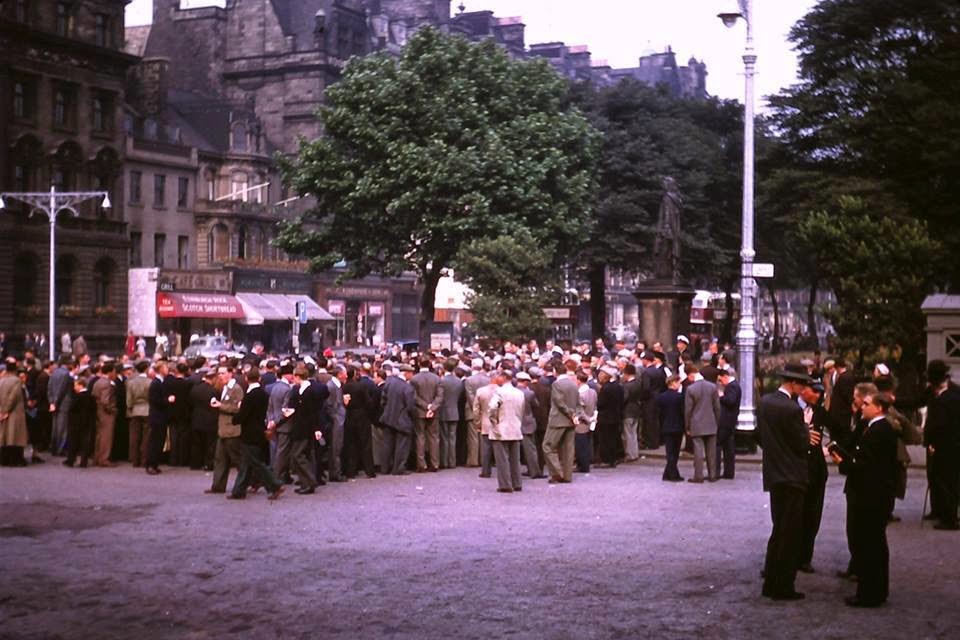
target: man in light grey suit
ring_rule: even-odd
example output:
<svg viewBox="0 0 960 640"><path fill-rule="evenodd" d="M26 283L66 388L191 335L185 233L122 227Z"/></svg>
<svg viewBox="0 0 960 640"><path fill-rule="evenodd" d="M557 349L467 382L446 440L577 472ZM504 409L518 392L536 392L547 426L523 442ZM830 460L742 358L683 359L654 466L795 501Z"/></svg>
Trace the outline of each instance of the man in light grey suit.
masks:
<svg viewBox="0 0 960 640"><path fill-rule="evenodd" d="M62 455L65 450L69 420L69 412L72 402L73 380L72 375L75 365L71 357L65 355L60 358L59 365L51 374L48 386L49 411L52 415L53 428L50 444L50 451L52 455Z"/></svg>
<svg viewBox="0 0 960 640"><path fill-rule="evenodd" d="M444 391L440 377L433 373L430 360L425 358L421 363L419 372L410 381L415 393L416 411L415 428L417 468L418 474L428 470L434 472L439 471L440 461L440 444L437 414L443 403L443 395ZM430 463L428 467L426 456L429 449Z"/></svg>
<svg viewBox="0 0 960 640"><path fill-rule="evenodd" d="M572 483L574 456L574 443L575 427L580 423L583 410L576 377L577 361L567 360L564 365L566 374L555 381L551 386L551 404L546 433L543 442L543 449L546 464L550 472L550 483Z"/></svg>
<svg viewBox="0 0 960 640"><path fill-rule="evenodd" d="M346 368L341 365L336 365L331 373L331 377L326 384L329 393L324 410L329 418L330 430L327 473L331 482L345 482L341 470L341 456L343 445L346 410L343 400L342 386L346 379Z"/></svg>
<svg viewBox="0 0 960 640"><path fill-rule="evenodd" d="M505 493L520 492L522 488L520 470L520 443L523 438L522 426L525 400L522 391L512 385L512 372L501 370L495 374L494 383L498 385L489 403L490 421L488 438L496 460L498 484L498 492Z"/></svg>
<svg viewBox="0 0 960 640"><path fill-rule="evenodd" d="M474 418L473 407L477 391L490 384L490 379L484 370L484 361L480 358L476 358L471 363L472 375L464 380L465 406L465 419L467 423L467 448L466 467L480 467L480 440L479 421Z"/></svg>
<svg viewBox="0 0 960 640"><path fill-rule="evenodd" d="M268 407L266 417L268 430L275 431L277 437L271 440L272 466L275 475L282 480L289 477L289 457L291 443L290 439L291 421L283 421L282 409L287 406L293 383L293 365L287 364L279 368L279 379L266 390L269 394Z"/></svg>
<svg viewBox="0 0 960 640"><path fill-rule="evenodd" d="M717 440L718 422L720 415L720 406L717 386L700 376L697 366L692 363L685 366L686 374L694 376L695 381L686 388L685 395L685 421L687 436L693 439L694 455L694 477L687 481L701 484L704 480L703 473L704 456L707 462L708 480L712 483L718 479L717 464Z"/></svg>
<svg viewBox="0 0 960 640"><path fill-rule="evenodd" d="M459 402L463 392L463 383L454 373L457 363L456 359L449 359L444 365L445 372L440 382L443 400L439 410L440 430L440 468L456 468L456 438L459 419Z"/></svg>
<svg viewBox="0 0 960 640"><path fill-rule="evenodd" d="M399 366L401 376L393 375L392 366L389 370L384 365L387 375L386 381L381 388L381 411L380 423L382 430L381 470L384 474L405 475L409 473L405 468L410 449L410 436L413 430L413 418L416 410L414 390L406 380L413 377L413 368L405 364Z"/></svg>
<svg viewBox="0 0 960 640"><path fill-rule="evenodd" d="M527 476L534 480L543 477L541 472L536 444L536 432L537 426L534 412L538 409L539 404L535 393L529 388L532 378L528 373L521 371L516 375L517 387L524 395L523 419L521 423L523 439L521 444L527 468Z"/></svg>

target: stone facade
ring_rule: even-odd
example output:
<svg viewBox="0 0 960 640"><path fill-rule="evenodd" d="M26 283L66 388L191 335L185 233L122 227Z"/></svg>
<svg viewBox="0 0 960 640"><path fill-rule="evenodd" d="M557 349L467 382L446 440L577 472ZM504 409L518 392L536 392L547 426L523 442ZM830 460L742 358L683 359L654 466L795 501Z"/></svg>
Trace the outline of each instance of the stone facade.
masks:
<svg viewBox="0 0 960 640"><path fill-rule="evenodd" d="M125 76L137 58L123 52L125 0L75 0L71 2L36 0L28 2L7 1L0 3L0 165L0 192L45 192L53 185L60 191L108 190L114 207L103 210L95 200L78 207L78 218L63 213L57 226L56 249L57 331L84 336L90 349L116 349L126 326L126 272L128 243L125 224L122 170L125 154L121 113L125 100ZM48 222L44 215L29 217L25 205L6 197L7 208L0 213L0 272L13 275L0 280L0 325L18 349L25 332L47 332L49 263Z"/></svg>

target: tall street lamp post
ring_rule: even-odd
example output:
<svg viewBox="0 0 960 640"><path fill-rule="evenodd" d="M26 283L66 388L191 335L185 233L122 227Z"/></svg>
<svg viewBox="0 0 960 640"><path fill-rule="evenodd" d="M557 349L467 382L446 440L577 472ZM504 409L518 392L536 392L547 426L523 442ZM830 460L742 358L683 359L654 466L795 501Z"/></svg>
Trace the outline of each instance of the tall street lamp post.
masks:
<svg viewBox="0 0 960 640"><path fill-rule="evenodd" d="M739 372L742 390L742 399L738 422L738 431L752 433L755 429L755 364L757 335L755 327L754 302L756 295L756 285L754 277L754 77L757 56L754 52L752 11L753 0L737 0L736 5L717 15L726 27L731 28L741 19L746 23L746 42L743 58L745 73L744 127L743 149L744 153L741 260L741 312L736 341L739 354Z"/></svg>
<svg viewBox="0 0 960 640"><path fill-rule="evenodd" d="M57 217L62 211L78 216L77 206L84 201L95 198L102 198L102 208L109 209L111 205L107 191L71 192L58 192L52 185L49 192L8 192L0 193L0 209L5 208L5 199L18 200L31 206L31 215L37 212L46 214L49 221L49 328L48 341L51 361L55 361L57 357L56 346L58 342L55 333L55 234Z"/></svg>

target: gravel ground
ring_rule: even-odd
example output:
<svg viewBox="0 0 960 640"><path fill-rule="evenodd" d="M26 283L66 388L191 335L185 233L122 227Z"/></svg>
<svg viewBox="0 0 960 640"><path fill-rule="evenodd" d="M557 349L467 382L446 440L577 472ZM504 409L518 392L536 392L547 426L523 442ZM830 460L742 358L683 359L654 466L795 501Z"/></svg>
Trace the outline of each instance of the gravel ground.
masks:
<svg viewBox="0 0 960 640"><path fill-rule="evenodd" d="M240 502L202 494L210 475L172 468L155 478L125 466L113 470L64 468L55 461L25 469L0 469L0 638L458 638L746 638L956 638L960 624L960 535L919 526L925 481L921 470L911 470L907 502L897 504L903 521L890 527L891 601L880 610L849 609L841 601L854 587L832 575L847 562L841 478L832 475L814 563L819 572L798 577L798 589L807 593L806 601L777 604L760 597L759 571L771 522L757 464L741 464L737 480L704 485L662 483L659 459L578 476L570 486L527 480L521 494L497 494L494 480L479 480L474 469L357 481L324 487L311 497L288 494L271 504L261 494ZM680 469L689 476L691 462L684 460Z"/></svg>

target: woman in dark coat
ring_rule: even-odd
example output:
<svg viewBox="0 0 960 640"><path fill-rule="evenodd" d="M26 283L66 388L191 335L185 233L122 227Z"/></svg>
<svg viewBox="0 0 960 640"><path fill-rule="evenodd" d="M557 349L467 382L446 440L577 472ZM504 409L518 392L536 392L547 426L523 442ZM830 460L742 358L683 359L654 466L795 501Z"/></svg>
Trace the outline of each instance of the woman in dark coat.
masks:
<svg viewBox="0 0 960 640"><path fill-rule="evenodd" d="M659 418L661 439L664 443L666 448L666 464L662 478L665 481L679 482L683 481L678 468L678 463L684 431L684 398L680 391L681 383L679 376L673 375L667 381L667 390L659 394L655 400L657 407Z"/></svg>

